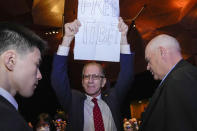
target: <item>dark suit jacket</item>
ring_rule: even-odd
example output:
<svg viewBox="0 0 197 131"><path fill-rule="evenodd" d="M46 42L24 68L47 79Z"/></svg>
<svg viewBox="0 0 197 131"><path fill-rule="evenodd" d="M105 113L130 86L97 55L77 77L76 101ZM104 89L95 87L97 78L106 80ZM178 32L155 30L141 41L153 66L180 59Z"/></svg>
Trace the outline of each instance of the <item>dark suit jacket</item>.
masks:
<svg viewBox="0 0 197 131"><path fill-rule="evenodd" d="M166 78L156 90L149 105L148 106L144 115L143 121L141 126L140 131L197 131L197 68L192 65L189 63L183 60L181 60L168 75Z"/></svg>
<svg viewBox="0 0 197 131"><path fill-rule="evenodd" d="M86 95L76 90L72 90L70 89L69 80L67 74L67 57L65 56L61 56L55 55L54 58L53 64L52 77L51 79L53 87L59 100L59 101L68 114L68 130L75 131L83 131L84 123L84 100L86 99ZM117 83L114 88L109 88L104 92L102 92L101 96L104 101L106 102L110 109L118 131L120 131L122 127L122 119L120 114L120 110L121 104L125 97L127 92L131 86L131 83L133 79L133 54L121 54L120 60L120 64L121 70L118 78Z"/></svg>
<svg viewBox="0 0 197 131"><path fill-rule="evenodd" d="M0 131L32 131L32 130L28 125L26 122L15 108L12 104L3 97L0 94Z"/></svg>

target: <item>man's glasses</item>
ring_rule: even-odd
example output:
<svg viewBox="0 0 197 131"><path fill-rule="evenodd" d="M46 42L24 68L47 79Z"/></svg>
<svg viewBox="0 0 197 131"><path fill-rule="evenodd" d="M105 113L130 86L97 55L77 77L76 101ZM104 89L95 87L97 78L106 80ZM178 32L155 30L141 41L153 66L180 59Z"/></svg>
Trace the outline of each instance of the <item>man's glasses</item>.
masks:
<svg viewBox="0 0 197 131"><path fill-rule="evenodd" d="M104 75L94 74L89 74L87 75L83 74L83 79L87 80L91 79L90 78L94 80L98 80L105 77Z"/></svg>

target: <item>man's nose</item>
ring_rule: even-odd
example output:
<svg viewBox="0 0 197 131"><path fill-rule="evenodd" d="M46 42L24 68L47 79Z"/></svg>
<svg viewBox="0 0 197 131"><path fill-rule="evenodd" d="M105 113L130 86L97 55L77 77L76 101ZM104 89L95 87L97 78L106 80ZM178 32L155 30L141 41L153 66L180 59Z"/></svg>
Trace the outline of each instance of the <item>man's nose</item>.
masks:
<svg viewBox="0 0 197 131"><path fill-rule="evenodd" d="M38 68L37 75L37 79L40 80L42 79L42 75L39 69Z"/></svg>
<svg viewBox="0 0 197 131"><path fill-rule="evenodd" d="M150 70L150 67L148 62L147 66L147 70Z"/></svg>
<svg viewBox="0 0 197 131"><path fill-rule="evenodd" d="M88 82L93 82L94 79L93 78L91 74L88 79Z"/></svg>

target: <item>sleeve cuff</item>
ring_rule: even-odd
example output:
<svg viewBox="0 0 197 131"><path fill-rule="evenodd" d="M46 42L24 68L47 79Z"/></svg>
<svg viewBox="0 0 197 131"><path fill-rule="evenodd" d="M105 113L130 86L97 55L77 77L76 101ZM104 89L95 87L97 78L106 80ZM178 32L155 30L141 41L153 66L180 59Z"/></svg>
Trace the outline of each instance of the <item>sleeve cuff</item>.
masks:
<svg viewBox="0 0 197 131"><path fill-rule="evenodd" d="M120 45L120 53L123 54L131 54L130 45L128 44L123 44L125 45Z"/></svg>
<svg viewBox="0 0 197 131"><path fill-rule="evenodd" d="M70 47L59 45L57 52L57 55L66 56L68 56L69 51Z"/></svg>

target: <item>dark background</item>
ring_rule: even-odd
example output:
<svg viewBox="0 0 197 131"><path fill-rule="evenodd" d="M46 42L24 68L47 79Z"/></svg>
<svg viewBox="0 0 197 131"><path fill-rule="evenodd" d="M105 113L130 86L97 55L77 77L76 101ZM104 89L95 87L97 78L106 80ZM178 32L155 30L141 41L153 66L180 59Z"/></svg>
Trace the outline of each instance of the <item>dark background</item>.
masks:
<svg viewBox="0 0 197 131"><path fill-rule="evenodd" d="M171 35L177 38L181 45L183 57L196 66L197 64L197 0L120 0L120 15L129 26L128 40L131 46L131 50L135 53L135 79L130 91L128 93L123 108L123 115L130 117L129 108L129 103L134 100L149 99L152 95L158 84L158 81L154 81L150 73L146 71L146 63L144 57L144 49L147 43L156 35L164 33ZM64 23L70 22L77 18L77 0L59 0L58 2L54 0L0 0L0 21L10 21L19 23L31 29L48 42L49 46L49 50L45 56L41 65L41 70L43 78L39 83L34 95L30 98L23 98L19 96L16 96L19 106L20 111L27 121L35 121L35 120L39 113L45 112L49 113L53 116L57 110L61 109L50 83L51 64L52 64L53 55L56 51L58 46L61 42L62 36L62 30ZM73 61L73 46L72 44L69 60L69 73L72 89L82 90L81 83L81 70L86 61ZM108 78L112 86L116 81L117 75L119 71L119 63L104 62L103 65L106 69ZM55 7L59 10L63 5L63 11L55 12L50 11ZM45 35L52 31L58 31L58 34ZM61 17L63 13L65 17Z"/></svg>

